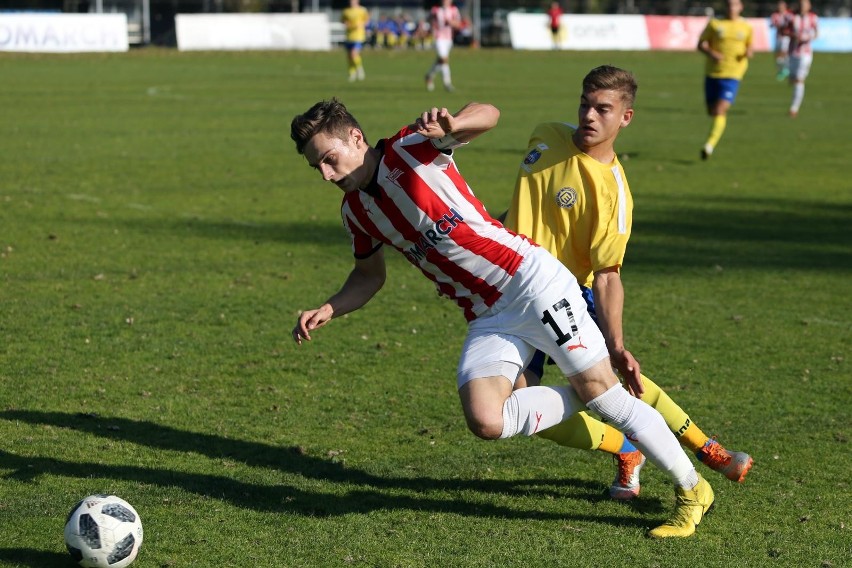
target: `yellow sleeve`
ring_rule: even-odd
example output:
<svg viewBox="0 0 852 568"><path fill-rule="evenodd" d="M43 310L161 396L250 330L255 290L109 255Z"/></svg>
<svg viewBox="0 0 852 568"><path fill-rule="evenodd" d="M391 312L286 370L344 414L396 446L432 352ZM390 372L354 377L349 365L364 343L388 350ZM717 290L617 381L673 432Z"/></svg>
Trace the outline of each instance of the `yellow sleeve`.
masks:
<svg viewBox="0 0 852 568"><path fill-rule="evenodd" d="M712 48L712 39L714 35L713 26L714 20L710 20L700 35L699 40L701 42L705 41L710 42Z"/></svg>
<svg viewBox="0 0 852 568"><path fill-rule="evenodd" d="M527 236L559 258L559 246L557 242L557 236L560 232L557 219L551 216L548 205L548 194L552 180L552 171L547 166L543 167L538 163L549 159L543 155L552 151L551 147L555 142L551 136L544 136L545 125L539 125L530 136L527 152L519 170L511 203L504 223L506 227L515 232Z"/></svg>

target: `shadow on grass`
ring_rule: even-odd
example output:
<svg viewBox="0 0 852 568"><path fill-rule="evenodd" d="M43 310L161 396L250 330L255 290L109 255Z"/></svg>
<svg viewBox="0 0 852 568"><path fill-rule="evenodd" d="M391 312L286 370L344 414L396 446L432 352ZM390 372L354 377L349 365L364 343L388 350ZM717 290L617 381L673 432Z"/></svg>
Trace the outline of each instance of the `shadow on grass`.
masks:
<svg viewBox="0 0 852 568"><path fill-rule="evenodd" d="M630 265L669 266L705 266L714 262L727 267L828 270L852 270L852 225L848 222L852 214L852 206L822 202L761 199L734 196L724 197L691 198L673 202L669 196L645 194L642 198L657 207L645 207L634 219L634 236L630 245Z"/></svg>
<svg viewBox="0 0 852 568"><path fill-rule="evenodd" d="M729 196L687 197L679 200L670 196L646 193L636 196L645 202L638 206L634 221L634 235L630 245L630 265L704 267L710 264L720 264L726 267L830 270L849 270L852 266L852 249L848 245L852 240L852 206L804 200L774 199ZM205 238L243 240L259 243L273 242L338 246L348 238L339 222L297 221L289 223L228 221L230 220L154 218L132 221L89 219L79 221L118 224L124 229L133 229L145 232L161 232Z"/></svg>
<svg viewBox="0 0 852 568"><path fill-rule="evenodd" d="M132 466L110 465L62 460L44 457L22 457L0 450L0 461L5 469L14 470L5 477L25 482L45 474L85 478L91 478L95 472L99 478L118 479L167 487L171 486L212 498L225 500L238 507L262 511L282 512L321 517L385 510L404 509L458 514L463 516L550 520L572 519L621 526L645 527L646 520L616 516L571 515L533 510L522 510L493 504L495 495L526 497L533 495L584 500L593 503L609 500L603 484L575 478L506 480L452 479L380 476L308 455L298 448L275 446L183 431L149 422L141 422L120 418L103 418L91 415L15 410L0 411L0 419L53 426L165 450L197 453L211 458L238 461L253 467L263 467L305 478L340 484L333 495L328 491L307 491L293 486L251 484L229 477ZM645 499L633 506L642 513L662 514L665 509L657 499Z"/></svg>
<svg viewBox="0 0 852 568"><path fill-rule="evenodd" d="M23 548L0 548L0 562L9 563L15 566L34 568L68 568L76 565L68 554L59 553L33 549Z"/></svg>

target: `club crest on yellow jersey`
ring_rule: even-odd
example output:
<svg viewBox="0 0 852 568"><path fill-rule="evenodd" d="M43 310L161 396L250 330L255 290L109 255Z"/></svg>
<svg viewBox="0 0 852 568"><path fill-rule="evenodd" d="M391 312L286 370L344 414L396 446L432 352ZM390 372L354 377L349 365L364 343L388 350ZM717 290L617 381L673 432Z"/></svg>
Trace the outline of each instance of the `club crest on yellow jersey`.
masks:
<svg viewBox="0 0 852 568"><path fill-rule="evenodd" d="M571 187L563 187L556 193L556 201L559 207L569 209L575 205L577 201L577 193L575 189Z"/></svg>

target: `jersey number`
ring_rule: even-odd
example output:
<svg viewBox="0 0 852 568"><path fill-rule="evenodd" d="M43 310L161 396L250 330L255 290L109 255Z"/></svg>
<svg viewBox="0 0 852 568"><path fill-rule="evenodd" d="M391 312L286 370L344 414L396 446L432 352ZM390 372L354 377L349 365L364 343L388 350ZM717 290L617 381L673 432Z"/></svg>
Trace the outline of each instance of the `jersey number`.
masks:
<svg viewBox="0 0 852 568"><path fill-rule="evenodd" d="M556 336L556 344L561 346L571 340L578 332L578 328L569 302L564 298L552 306L554 313L564 308L567 313L568 319L570 325L570 333L566 333L559 327L554 318L553 313L549 310L545 310L541 319L542 323L550 326Z"/></svg>

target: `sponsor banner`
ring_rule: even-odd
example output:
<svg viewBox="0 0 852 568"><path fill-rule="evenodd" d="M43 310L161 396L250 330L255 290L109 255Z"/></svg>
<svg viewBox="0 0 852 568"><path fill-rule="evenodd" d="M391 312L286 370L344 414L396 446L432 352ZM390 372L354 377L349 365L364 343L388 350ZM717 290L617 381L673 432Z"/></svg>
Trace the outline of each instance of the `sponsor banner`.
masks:
<svg viewBox="0 0 852 568"><path fill-rule="evenodd" d="M554 46L549 24L549 17L545 14L532 14L517 12L509 12L508 20L511 42L513 49L534 49L599 50L649 50L649 41L643 16L619 16L566 14L561 17L561 31L557 46Z"/></svg>
<svg viewBox="0 0 852 568"><path fill-rule="evenodd" d="M329 20L327 13L306 13L304 14L180 14L176 16L176 27L178 50L331 50L331 36Z"/></svg>
<svg viewBox="0 0 852 568"><path fill-rule="evenodd" d="M812 48L814 52L852 52L852 18L824 18L820 17L818 21L818 38L812 42ZM770 28L770 40L774 46L776 34L776 29Z"/></svg>
<svg viewBox="0 0 852 568"><path fill-rule="evenodd" d="M705 17L675 16L646 16L646 22L652 50L677 50L692 51L696 50L701 32L705 29L709 19ZM745 18L753 27L753 35L752 44L754 52L771 51L770 35L768 21L760 18Z"/></svg>
<svg viewBox="0 0 852 568"><path fill-rule="evenodd" d="M123 52L129 50L127 26L126 14L72 14L9 13L0 15L0 51L54 53L99 52Z"/></svg>
<svg viewBox="0 0 852 568"><path fill-rule="evenodd" d="M812 46L814 51L821 52L852 52L852 18L824 18L820 17L818 21L818 37L813 42Z"/></svg>

